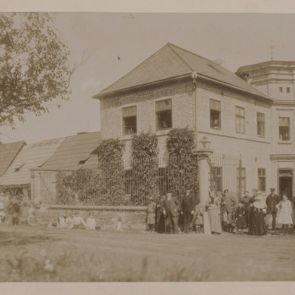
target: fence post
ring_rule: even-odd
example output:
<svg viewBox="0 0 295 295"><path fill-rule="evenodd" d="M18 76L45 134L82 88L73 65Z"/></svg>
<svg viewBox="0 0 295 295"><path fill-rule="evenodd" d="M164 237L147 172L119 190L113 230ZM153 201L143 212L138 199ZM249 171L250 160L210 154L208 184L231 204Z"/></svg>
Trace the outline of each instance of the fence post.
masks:
<svg viewBox="0 0 295 295"><path fill-rule="evenodd" d="M201 206L205 206L209 199L210 179L210 172L211 174L209 160L212 153L212 152L209 147L209 143L208 139L204 137L200 142L201 146L201 148L197 149L195 152L197 156L198 166L198 171L199 193L199 197Z"/></svg>

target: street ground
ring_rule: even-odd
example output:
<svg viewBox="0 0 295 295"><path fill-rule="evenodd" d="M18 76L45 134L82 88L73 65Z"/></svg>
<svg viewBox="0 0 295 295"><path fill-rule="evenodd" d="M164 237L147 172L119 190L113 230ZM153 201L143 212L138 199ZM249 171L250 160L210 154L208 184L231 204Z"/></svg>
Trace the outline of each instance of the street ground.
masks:
<svg viewBox="0 0 295 295"><path fill-rule="evenodd" d="M0 226L0 281L291 281L295 280L294 264L295 260L295 235L284 236L280 235L254 236L231 234L227 234L207 236L194 233L173 235L142 232L114 232L75 230L47 229L18 226Z"/></svg>

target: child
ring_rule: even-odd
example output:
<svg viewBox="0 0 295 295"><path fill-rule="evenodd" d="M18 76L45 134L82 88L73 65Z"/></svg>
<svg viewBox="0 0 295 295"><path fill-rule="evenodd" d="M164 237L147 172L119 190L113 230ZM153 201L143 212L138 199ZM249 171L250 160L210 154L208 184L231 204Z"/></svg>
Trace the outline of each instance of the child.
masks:
<svg viewBox="0 0 295 295"><path fill-rule="evenodd" d="M96 221L92 214L90 213L86 220L85 227L86 229L91 230L96 230Z"/></svg>
<svg viewBox="0 0 295 295"><path fill-rule="evenodd" d="M199 233L203 232L203 212L200 204L197 204L194 211L193 217L192 224L196 232Z"/></svg>
<svg viewBox="0 0 295 295"><path fill-rule="evenodd" d="M152 197L151 196L150 201L147 207L147 221L148 231L154 231L155 229L156 210L156 204Z"/></svg>
<svg viewBox="0 0 295 295"><path fill-rule="evenodd" d="M291 203L288 199L286 195L284 194L281 201L277 204L278 212L278 223L282 225L283 232L284 236L286 234L288 234L288 227L293 224L292 215L292 211L293 211Z"/></svg>

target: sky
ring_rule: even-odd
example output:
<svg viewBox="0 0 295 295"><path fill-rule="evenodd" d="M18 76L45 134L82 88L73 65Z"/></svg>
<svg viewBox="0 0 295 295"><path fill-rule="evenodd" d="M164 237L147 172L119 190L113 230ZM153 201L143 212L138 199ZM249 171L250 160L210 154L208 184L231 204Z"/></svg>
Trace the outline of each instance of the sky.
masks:
<svg viewBox="0 0 295 295"><path fill-rule="evenodd" d="M271 44L273 48L273 59L280 60L295 60L295 35L293 31L295 24L295 14L205 14L182 14L94 13L53 13L52 15L59 36L71 51L70 62L79 65L72 77L70 88L72 93L70 99L62 103L61 107L57 109L57 103L50 103L50 112L38 117L30 113L25 116L26 121L16 123L14 127L8 126L0 126L0 141L9 142L24 140L28 143L36 142L45 139L68 136L81 132L100 131L100 120L99 101L91 97L119 78L163 46L169 42L189 50L221 64L230 70L236 71L239 66L270 60L271 56Z"/></svg>

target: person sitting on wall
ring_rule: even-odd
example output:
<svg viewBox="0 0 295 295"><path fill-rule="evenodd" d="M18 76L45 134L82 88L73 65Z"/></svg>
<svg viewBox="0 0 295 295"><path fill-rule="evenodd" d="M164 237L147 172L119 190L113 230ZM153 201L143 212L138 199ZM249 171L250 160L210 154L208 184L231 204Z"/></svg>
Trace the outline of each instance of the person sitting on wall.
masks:
<svg viewBox="0 0 295 295"><path fill-rule="evenodd" d="M97 228L96 220L95 219L93 215L94 214L89 213L89 214L86 220L85 224L85 228L88 230L96 230Z"/></svg>
<svg viewBox="0 0 295 295"><path fill-rule="evenodd" d="M147 206L147 230L150 231L154 231L155 229L156 210L156 204L152 197L151 196L149 204Z"/></svg>
<svg viewBox="0 0 295 295"><path fill-rule="evenodd" d="M0 223L4 223L6 215L5 210L4 201L3 203L0 199Z"/></svg>
<svg viewBox="0 0 295 295"><path fill-rule="evenodd" d="M83 218L79 215L79 212L77 212L73 215L72 219L73 223L73 227L71 228L76 229L84 229L85 227L85 222Z"/></svg>

